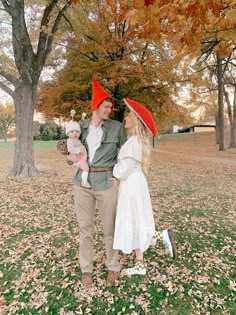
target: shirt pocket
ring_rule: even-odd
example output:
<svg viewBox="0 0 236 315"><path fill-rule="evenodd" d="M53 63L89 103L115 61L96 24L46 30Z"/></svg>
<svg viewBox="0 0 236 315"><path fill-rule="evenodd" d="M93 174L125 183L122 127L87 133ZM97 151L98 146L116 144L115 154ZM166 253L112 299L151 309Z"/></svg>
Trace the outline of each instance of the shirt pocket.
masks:
<svg viewBox="0 0 236 315"><path fill-rule="evenodd" d="M117 145L118 141L118 138L114 137L106 137L103 141L102 143L104 144Z"/></svg>
<svg viewBox="0 0 236 315"><path fill-rule="evenodd" d="M102 142L101 149L102 147L103 156L106 157L110 156L111 159L116 158L116 156L118 152L118 138L114 137L106 137Z"/></svg>

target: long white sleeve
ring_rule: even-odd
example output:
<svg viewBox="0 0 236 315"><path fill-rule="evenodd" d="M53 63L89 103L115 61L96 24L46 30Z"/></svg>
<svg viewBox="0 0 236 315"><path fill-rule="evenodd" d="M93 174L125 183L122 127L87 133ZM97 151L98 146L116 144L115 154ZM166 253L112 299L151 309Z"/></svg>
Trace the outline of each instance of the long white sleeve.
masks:
<svg viewBox="0 0 236 315"><path fill-rule="evenodd" d="M124 158L118 161L118 163L114 166L113 171L113 176L121 180L125 180L132 172L136 166L137 162L138 163L135 159L128 157L126 158Z"/></svg>

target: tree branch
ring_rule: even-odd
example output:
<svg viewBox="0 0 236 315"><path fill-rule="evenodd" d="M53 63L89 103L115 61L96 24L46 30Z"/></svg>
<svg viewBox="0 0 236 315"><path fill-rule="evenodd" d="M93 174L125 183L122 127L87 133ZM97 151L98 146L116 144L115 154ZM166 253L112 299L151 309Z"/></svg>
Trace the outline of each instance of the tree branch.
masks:
<svg viewBox="0 0 236 315"><path fill-rule="evenodd" d="M2 3L6 11L10 14L10 9L7 1L5 0L1 0Z"/></svg>
<svg viewBox="0 0 236 315"><path fill-rule="evenodd" d="M230 61L232 54L231 54L227 57L226 61L223 66L223 76L226 71L228 65Z"/></svg>
<svg viewBox="0 0 236 315"><path fill-rule="evenodd" d="M41 21L39 38L38 42L37 53L37 57L42 51L46 51L45 50L47 39L47 37L48 27L50 19L50 15L56 5L56 3L59 1L57 0L51 0L51 1L45 8L43 16Z"/></svg>
<svg viewBox="0 0 236 315"><path fill-rule="evenodd" d="M79 52L80 54L92 61L97 62L99 59L95 54L94 52L91 52L91 56L88 54L84 53L80 51Z"/></svg>
<svg viewBox="0 0 236 315"><path fill-rule="evenodd" d="M14 85L14 87L17 87L19 84L19 80L13 76L0 69L0 75L10 82L10 83Z"/></svg>
<svg viewBox="0 0 236 315"><path fill-rule="evenodd" d="M50 34L48 38L48 40L46 48L46 56L51 52L53 40L56 33L59 27L61 20L64 16L64 14L68 8L69 6L69 4L66 4L59 12L56 18L52 28Z"/></svg>
<svg viewBox="0 0 236 315"><path fill-rule="evenodd" d="M144 62L144 60L146 53L147 55L147 51L149 44L149 42L146 42L145 46L143 50L140 62L141 66Z"/></svg>
<svg viewBox="0 0 236 315"><path fill-rule="evenodd" d="M6 85L2 82L0 80L0 88L3 90L9 95L13 97L14 91L12 90Z"/></svg>
<svg viewBox="0 0 236 315"><path fill-rule="evenodd" d="M66 16L64 14L68 8L70 4L70 3L66 4L62 9L57 8L59 10L50 31L48 28L50 20L50 16L53 10L57 5L58 0L52 0L48 6L46 7L41 23L41 28L37 50L37 57L38 63L41 67L45 62L47 57L51 51L52 50L52 46L53 40L58 29L62 18Z"/></svg>
<svg viewBox="0 0 236 315"><path fill-rule="evenodd" d="M12 41L15 63L21 77L26 79L31 82L35 75L33 67L34 61L34 53L29 35L26 24L25 19L24 13L25 9L23 0L19 0L17 1L11 1L9 7L9 13L11 17L12 21L12 35L13 33Z"/></svg>

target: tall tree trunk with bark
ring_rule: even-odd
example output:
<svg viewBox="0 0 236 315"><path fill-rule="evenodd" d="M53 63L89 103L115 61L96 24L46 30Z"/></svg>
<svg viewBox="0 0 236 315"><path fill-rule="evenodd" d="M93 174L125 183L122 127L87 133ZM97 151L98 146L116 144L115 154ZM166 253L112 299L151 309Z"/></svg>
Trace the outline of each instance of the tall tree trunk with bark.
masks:
<svg viewBox="0 0 236 315"><path fill-rule="evenodd" d="M219 129L219 151L223 151L225 150L224 143L224 110L223 91L223 77L222 64L222 60L218 52L217 53L217 70L218 90L218 109Z"/></svg>
<svg viewBox="0 0 236 315"><path fill-rule="evenodd" d="M33 86L29 83L23 82L20 87L15 90L14 96L14 100L16 112L16 137L14 157L13 167L9 174L9 175L14 176L36 176L38 173L36 169L34 164L33 145L33 126L34 104L34 96L36 92L37 85Z"/></svg>
<svg viewBox="0 0 236 315"><path fill-rule="evenodd" d="M230 126L230 142L229 147L232 148L236 148L236 86L234 86L234 94L233 103L232 120L232 124Z"/></svg>
<svg viewBox="0 0 236 315"><path fill-rule="evenodd" d="M236 85L234 88L233 109L231 106L230 101L228 93L224 87L224 95L226 100L228 112L228 114L230 125L230 139L229 148L236 148Z"/></svg>
<svg viewBox="0 0 236 315"><path fill-rule="evenodd" d="M236 86L234 87L234 91L233 108L233 121L232 132L231 130L232 134L232 141L230 143L230 147L232 148L236 148Z"/></svg>
<svg viewBox="0 0 236 315"><path fill-rule="evenodd" d="M215 136L216 144L219 144L219 117L218 113L219 112L215 113L215 121L216 125L215 132L216 130Z"/></svg>
<svg viewBox="0 0 236 315"><path fill-rule="evenodd" d="M3 138L4 138L4 142L7 143L7 133L4 133Z"/></svg>

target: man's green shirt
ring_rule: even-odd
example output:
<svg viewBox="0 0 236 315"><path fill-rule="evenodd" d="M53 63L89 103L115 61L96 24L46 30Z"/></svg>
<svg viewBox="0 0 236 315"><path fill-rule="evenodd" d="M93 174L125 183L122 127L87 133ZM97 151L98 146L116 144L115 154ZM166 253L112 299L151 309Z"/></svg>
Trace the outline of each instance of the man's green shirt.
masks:
<svg viewBox="0 0 236 315"><path fill-rule="evenodd" d="M88 162L90 167L95 168L112 167L116 164L118 152L120 148L124 143L127 139L125 129L122 123L114 120L109 119L104 122L101 127L103 131L103 135L101 140L101 144L95 153L92 163L89 163L89 154L88 145L86 139L88 135L89 129L89 124L91 119L87 119L80 123L81 130L81 134L80 139L82 143L85 147L87 151L88 155ZM91 185L93 190L101 190L109 188L113 183L109 178L113 177L112 171L105 171L101 172L89 172L88 180ZM81 180L81 170L79 169L73 179L73 181L76 185L80 186Z"/></svg>

